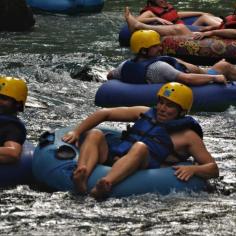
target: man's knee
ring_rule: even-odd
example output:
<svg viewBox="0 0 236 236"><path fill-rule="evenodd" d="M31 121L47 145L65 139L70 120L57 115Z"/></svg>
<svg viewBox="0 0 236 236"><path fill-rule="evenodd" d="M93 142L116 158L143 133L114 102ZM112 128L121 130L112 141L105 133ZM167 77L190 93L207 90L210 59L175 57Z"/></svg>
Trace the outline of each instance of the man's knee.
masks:
<svg viewBox="0 0 236 236"><path fill-rule="evenodd" d="M133 152L137 153L137 156L147 156L149 152L148 147L145 143L139 141L135 143L134 143L131 149Z"/></svg>
<svg viewBox="0 0 236 236"><path fill-rule="evenodd" d="M207 19L209 17L214 16L212 14L208 13L204 13L204 15L203 13L201 17Z"/></svg>
<svg viewBox="0 0 236 236"><path fill-rule="evenodd" d="M230 69L232 66L230 63L224 60L222 60L218 62L211 68L218 70L220 72L222 72L230 70Z"/></svg>
<svg viewBox="0 0 236 236"><path fill-rule="evenodd" d="M98 129L93 129L91 130L87 133L86 138L88 140L90 140L94 142L96 141L98 142L104 139L105 137L104 133L100 130Z"/></svg>
<svg viewBox="0 0 236 236"><path fill-rule="evenodd" d="M183 24L175 24L177 25L172 25L174 26L175 34L179 35L180 34L185 34L189 32L188 28Z"/></svg>

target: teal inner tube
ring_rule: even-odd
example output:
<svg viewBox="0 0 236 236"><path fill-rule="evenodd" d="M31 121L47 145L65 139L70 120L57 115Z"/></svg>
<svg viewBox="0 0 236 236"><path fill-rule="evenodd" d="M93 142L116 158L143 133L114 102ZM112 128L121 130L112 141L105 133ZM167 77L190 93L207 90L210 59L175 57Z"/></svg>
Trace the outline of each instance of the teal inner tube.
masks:
<svg viewBox="0 0 236 236"><path fill-rule="evenodd" d="M78 193L74 186L72 173L76 166L79 155L79 151L75 146L63 142L61 139L63 135L72 129L72 127L67 127L55 131L54 133L47 132L42 135L36 148L33 159L33 173L37 181L56 191L68 191ZM120 183L114 186L108 197L124 197L148 193L157 193L162 195L166 195L174 191L177 192L184 192L186 193L203 191L207 189L207 182L199 177L194 176L188 182L178 180L174 174L172 167L165 167L167 168L140 170L130 176ZM98 165L94 170L88 180L88 190L90 191L95 185L98 180L106 175L112 167L103 165ZM121 133L115 130L101 129L104 131L108 131L116 135ZM191 165L191 162L183 162L179 165Z"/></svg>

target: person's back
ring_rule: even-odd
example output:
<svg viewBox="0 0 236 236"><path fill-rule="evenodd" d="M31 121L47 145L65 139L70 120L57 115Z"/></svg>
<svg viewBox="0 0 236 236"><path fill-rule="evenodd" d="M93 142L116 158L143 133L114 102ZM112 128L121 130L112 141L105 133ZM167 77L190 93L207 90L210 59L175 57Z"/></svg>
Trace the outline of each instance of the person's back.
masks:
<svg viewBox="0 0 236 236"><path fill-rule="evenodd" d="M28 7L25 0L0 0L0 30L3 31L24 31L32 29L35 23L35 19L34 18L33 13L30 7Z"/></svg>
<svg viewBox="0 0 236 236"><path fill-rule="evenodd" d="M232 65L224 61L217 62L212 68L217 72L213 74L194 65L170 56L157 56L162 52L160 35L156 32L152 30L138 30L133 33L130 41L131 51L135 54L135 58L121 63L118 67L108 73L107 78L110 79L117 79L123 81L121 82L138 84L153 83L180 82L191 85L202 85L214 82L222 83L226 83L226 78L230 80L235 80L235 70Z"/></svg>
<svg viewBox="0 0 236 236"><path fill-rule="evenodd" d="M219 29L236 29L236 11L235 9L234 13L223 18L223 22L222 23L219 27Z"/></svg>
<svg viewBox="0 0 236 236"><path fill-rule="evenodd" d="M173 6L166 1L154 0L148 0L147 3L147 5L140 11L140 15L148 11L152 13L156 16L163 19L173 23L174 24L182 24L184 23L180 18L177 11L176 10Z"/></svg>
<svg viewBox="0 0 236 236"><path fill-rule="evenodd" d="M159 24L169 25L170 24L184 24L192 31L197 31L204 26L219 26L223 20L219 17L217 17L209 13L202 12L196 11L177 11L174 6L165 0L148 0L146 6L141 10L140 15L136 18L140 21L144 23L149 23L147 22L153 23L152 18Z"/></svg>

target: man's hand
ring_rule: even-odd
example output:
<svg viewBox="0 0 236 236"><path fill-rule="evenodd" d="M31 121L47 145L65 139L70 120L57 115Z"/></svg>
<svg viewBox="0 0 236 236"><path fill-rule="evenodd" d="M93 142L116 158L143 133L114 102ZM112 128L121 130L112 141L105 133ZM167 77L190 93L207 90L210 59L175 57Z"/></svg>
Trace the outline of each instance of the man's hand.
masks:
<svg viewBox="0 0 236 236"><path fill-rule="evenodd" d="M218 29L218 27L216 26L204 26L199 29L200 32L204 32Z"/></svg>
<svg viewBox="0 0 236 236"><path fill-rule="evenodd" d="M208 31L204 32L193 32L193 36L194 34L193 39L196 40L200 40L205 38L206 37L211 37L212 35L212 31Z"/></svg>
<svg viewBox="0 0 236 236"><path fill-rule="evenodd" d="M181 166L174 166L172 167L176 170L175 173L176 177L179 179L183 181L188 181L195 173L195 166L183 166L179 165Z"/></svg>
<svg viewBox="0 0 236 236"><path fill-rule="evenodd" d="M113 75L112 71L109 71L107 75L107 80L109 80L113 79Z"/></svg>
<svg viewBox="0 0 236 236"><path fill-rule="evenodd" d="M218 83L228 84L227 83L227 81L224 75L215 75L213 81L213 82Z"/></svg>
<svg viewBox="0 0 236 236"><path fill-rule="evenodd" d="M78 148L79 144L79 136L75 131L71 131L69 132L62 137L62 139L64 142L71 143L75 143L75 144Z"/></svg>
<svg viewBox="0 0 236 236"><path fill-rule="evenodd" d="M165 25L173 25L173 23L172 22L158 17L157 20L160 24Z"/></svg>

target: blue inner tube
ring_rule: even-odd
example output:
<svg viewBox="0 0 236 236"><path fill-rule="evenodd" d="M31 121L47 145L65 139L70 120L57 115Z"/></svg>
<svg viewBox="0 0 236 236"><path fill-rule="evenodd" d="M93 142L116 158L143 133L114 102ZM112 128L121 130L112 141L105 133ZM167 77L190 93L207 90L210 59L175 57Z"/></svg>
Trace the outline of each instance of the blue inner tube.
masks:
<svg viewBox="0 0 236 236"><path fill-rule="evenodd" d="M122 82L118 80L111 80L106 82L100 86L96 93L95 100L95 105L103 107L132 106L138 105L151 106L156 105L157 99L156 94L163 84L164 83L154 84L130 84ZM192 86L194 96L194 100L192 110L197 112L201 111L216 112L221 112L226 110L231 105L236 106L236 82L226 84L222 85L215 83L199 86Z"/></svg>
<svg viewBox="0 0 236 236"><path fill-rule="evenodd" d="M73 181L72 174L76 166L77 161L79 157L79 150L74 146L63 142L61 139L63 135L72 129L72 127L68 127L57 130L52 133L47 132L42 135L34 153L33 162L33 174L38 181L55 190L76 192ZM180 192L184 192L188 193L193 191L198 192L206 190L207 186L206 181L200 178L195 176L186 182L178 180L174 174L172 167L167 167L167 168L140 170L120 183L114 186L109 196L112 197L124 197L134 195L149 193L157 193L163 195L169 194L173 191ZM88 190L91 190L99 179L105 176L111 168L111 167L103 165L98 165L94 170L88 180ZM117 136L120 132L108 129L103 129L104 131L108 131ZM179 163L182 165L191 165L191 162Z"/></svg>
<svg viewBox="0 0 236 236"><path fill-rule="evenodd" d="M19 162L12 164L1 164L0 167L0 187L3 188L18 185L26 184L30 184L34 183L34 179L32 171L32 165L33 153L35 148L33 144L27 141L26 141L23 146L23 150Z"/></svg>
<svg viewBox="0 0 236 236"><path fill-rule="evenodd" d="M83 12L97 12L101 11L104 5L104 0L26 0L28 5L32 8L36 10L38 10L56 13L75 14Z"/></svg>

